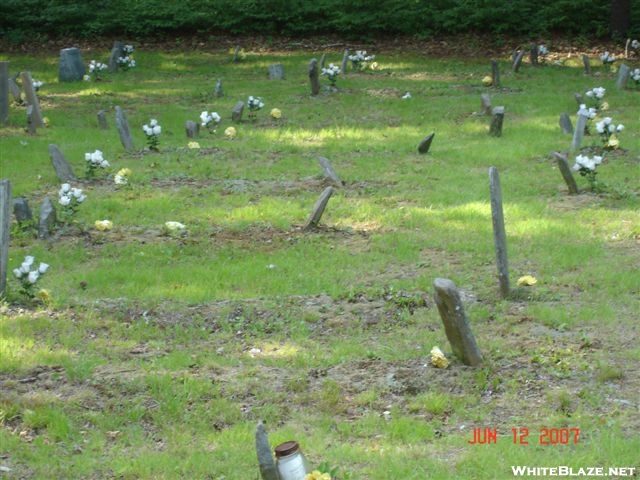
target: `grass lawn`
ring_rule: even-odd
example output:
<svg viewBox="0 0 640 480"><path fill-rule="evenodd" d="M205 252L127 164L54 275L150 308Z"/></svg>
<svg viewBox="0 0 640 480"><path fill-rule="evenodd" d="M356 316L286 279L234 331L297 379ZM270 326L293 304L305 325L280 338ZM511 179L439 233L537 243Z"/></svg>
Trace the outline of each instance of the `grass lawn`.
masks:
<svg viewBox="0 0 640 480"><path fill-rule="evenodd" d="M29 55L0 54L13 74L25 70L44 83L37 95L49 125L31 136L25 132L25 107L11 104L9 125L0 128L0 177L10 179L13 197L26 198L36 220L12 224L6 297L0 305L0 477L20 479L259 479L253 436L257 422L264 420L271 445L297 439L312 466L336 469L335 479L512 479L512 466L581 468L602 467L607 478L623 478L608 468L640 468L640 87L615 88L617 74L592 55L592 73L585 76L580 60L549 47L552 55L539 67L526 62L514 73L509 56L500 57L501 86L483 86L482 78L491 74L490 58L432 58L416 51L376 50L375 66L340 73L334 91L323 76L321 93L311 96L307 67L312 57L341 64L343 47L271 50L247 49L237 63L226 50L165 51L136 48L136 68L102 75L100 80L58 83L58 52ZM603 156L594 186L575 172L580 194L570 195L551 152L568 152L572 138L557 125L560 114L567 111L575 125L578 106L574 97L598 86L607 89L578 154ZM467 367L452 354L432 294L436 277L455 281L484 361L480 367ZM488 170L500 171L512 295L500 295L493 238ZM49 144L57 145L70 163L86 198L68 219L57 201L60 184L47 153ZM316 229L303 228L321 192L331 184L317 161L325 156L341 178ZM28 297L12 273L28 254L50 265ZM57 206L59 220L48 239L37 238L35 225L46 196ZM502 136L489 136L490 115L480 113L483 92L506 111ZM617 134L620 148L603 151L596 123L607 117L626 128ZM213 132L202 127L198 138L186 138L185 121L198 121L201 111L217 112L223 119ZM232 107L252 95L261 97L265 105L251 120L246 107L241 122L231 122ZM134 148L127 152L118 139L114 107L121 106L132 130ZM149 149L142 126L154 118L162 126L157 150ZM110 165L87 176L85 153L100 150ZM448 368L435 368L429 359L432 347L439 346L451 363ZM83 60L107 61L108 51L84 49ZM267 67L280 62L285 80L269 80ZM432 132L436 134L428 154L417 153L419 142ZM114 177L122 168L130 169L127 185L116 185ZM99 129L96 113L105 110L109 128ZM536 278L534 286L516 284L525 274ZM213 96L216 80L221 79L225 96ZM469 444L478 430L489 444ZM98 230L96 220L110 220L112 229ZM185 229L170 230L165 222L180 222ZM224 131L232 125L237 131L232 139Z"/></svg>

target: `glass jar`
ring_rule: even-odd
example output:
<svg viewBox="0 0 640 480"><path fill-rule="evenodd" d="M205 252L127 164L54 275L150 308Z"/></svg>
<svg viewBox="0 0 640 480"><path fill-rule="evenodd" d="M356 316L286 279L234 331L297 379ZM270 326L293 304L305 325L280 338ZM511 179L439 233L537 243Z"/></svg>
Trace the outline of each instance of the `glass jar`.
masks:
<svg viewBox="0 0 640 480"><path fill-rule="evenodd" d="M308 466L306 458L300 449L299 444L295 441L287 441L275 447L276 464L277 470L281 480L303 480L308 471Z"/></svg>

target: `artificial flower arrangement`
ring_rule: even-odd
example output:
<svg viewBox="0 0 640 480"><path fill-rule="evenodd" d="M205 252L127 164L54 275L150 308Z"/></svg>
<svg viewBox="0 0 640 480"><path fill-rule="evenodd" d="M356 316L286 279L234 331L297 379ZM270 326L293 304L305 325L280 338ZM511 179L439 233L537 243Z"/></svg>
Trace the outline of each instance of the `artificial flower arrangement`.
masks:
<svg viewBox="0 0 640 480"><path fill-rule="evenodd" d="M19 267L12 270L14 275L20 281L21 287L21 292L31 300L35 297L34 291L35 285L41 277L49 268L48 264L41 262L36 266L35 261L35 257L27 254Z"/></svg>
<svg viewBox="0 0 640 480"><path fill-rule="evenodd" d="M208 129L210 133L214 133L217 127L221 121L221 116L216 112L212 112L204 111L200 113L201 126L202 126Z"/></svg>
<svg viewBox="0 0 640 480"><path fill-rule="evenodd" d="M335 88L338 76L341 72L341 68L331 62L328 67L322 68L321 74L327 77L329 81L332 88Z"/></svg>
<svg viewBox="0 0 640 480"><path fill-rule="evenodd" d="M249 115L250 119L255 120L256 118L256 112L263 108L265 105L260 97L249 96L248 98L247 105L249 109Z"/></svg>
<svg viewBox="0 0 640 480"><path fill-rule="evenodd" d="M150 119L149 123L142 126L142 128L147 138L147 143L150 150L158 150L159 141L159 137L162 131L161 127L156 119Z"/></svg>
<svg viewBox="0 0 640 480"><path fill-rule="evenodd" d="M87 178L92 178L95 176L97 169L107 169L110 165L108 161L103 158L103 152L99 150L95 150L94 152L89 152L85 153L85 159L87 163L86 174Z"/></svg>

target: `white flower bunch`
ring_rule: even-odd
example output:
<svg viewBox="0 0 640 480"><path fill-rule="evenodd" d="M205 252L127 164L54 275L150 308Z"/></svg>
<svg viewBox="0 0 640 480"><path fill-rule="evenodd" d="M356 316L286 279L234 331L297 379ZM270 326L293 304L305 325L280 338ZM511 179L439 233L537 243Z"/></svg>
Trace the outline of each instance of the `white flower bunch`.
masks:
<svg viewBox="0 0 640 480"><path fill-rule="evenodd" d="M605 64L609 64L614 62L615 60L615 55L614 55L607 51L606 51L600 55L600 58L604 65Z"/></svg>
<svg viewBox="0 0 640 480"><path fill-rule="evenodd" d="M585 93L587 97L593 98L597 100L601 100L604 96L606 92L606 89L602 87L594 87L594 88L590 90Z"/></svg>
<svg viewBox="0 0 640 480"><path fill-rule="evenodd" d="M256 111L262 109L265 105L260 97L249 96L248 99L247 105L250 111Z"/></svg>
<svg viewBox="0 0 640 480"><path fill-rule="evenodd" d="M32 82L33 87L35 91L38 91L44 84L44 82L37 80L33 79Z"/></svg>
<svg viewBox="0 0 640 480"><path fill-rule="evenodd" d="M636 39L635 39L631 41L631 45L630 43L632 49L636 50L640 49L640 41L639 41Z"/></svg>
<svg viewBox="0 0 640 480"><path fill-rule="evenodd" d="M545 45L541 44L542 45L538 45L538 49L537 50L539 55L544 56L548 54L549 52L548 48Z"/></svg>
<svg viewBox="0 0 640 480"><path fill-rule="evenodd" d="M336 65L332 63L330 63L328 67L322 68L321 73L321 75L326 75L329 80L332 86L335 86L336 81L338 76L341 72L341 68Z"/></svg>
<svg viewBox="0 0 640 480"><path fill-rule="evenodd" d="M611 117L605 117L604 119L596 123L596 131L601 134L607 133L612 134L617 132L621 132L624 128L624 124L619 124L617 125L613 122Z"/></svg>
<svg viewBox="0 0 640 480"><path fill-rule="evenodd" d="M85 159L87 162L87 174L89 177L93 176L98 168L107 169L110 165L108 161L104 159L102 151L98 150L93 151L95 152L89 152L85 153Z"/></svg>
<svg viewBox="0 0 640 480"><path fill-rule="evenodd" d="M637 83L635 84L640 84L640 68L637 68L631 71L630 72L630 76L633 81Z"/></svg>
<svg viewBox="0 0 640 480"><path fill-rule="evenodd" d="M360 70L364 67L364 63L375 59L375 55L367 55L366 50L358 50L353 54L348 56L348 58L352 63L355 70Z"/></svg>
<svg viewBox="0 0 640 480"><path fill-rule="evenodd" d="M122 47L122 50L125 55L130 55L134 52L134 48L132 45L128 44Z"/></svg>
<svg viewBox="0 0 640 480"><path fill-rule="evenodd" d="M71 187L70 183L63 183L61 187L58 192L59 198L58 203L64 207L74 207L86 200L86 196L80 188Z"/></svg>
<svg viewBox="0 0 640 480"><path fill-rule="evenodd" d="M591 158L585 155L578 155L575 159L575 165L571 168L575 171L584 172L595 172L597 165L602 164L602 156L595 155Z"/></svg>
<svg viewBox="0 0 640 480"><path fill-rule="evenodd" d="M20 281L22 288L22 292L31 298L34 298L33 287L39 279L49 268L49 264L40 262L38 266L35 265L35 256L27 255L21 265L17 268L13 269L14 276Z"/></svg>
<svg viewBox="0 0 640 480"><path fill-rule="evenodd" d="M592 119L596 117L597 113L597 109L593 107L587 107L586 104L580 104L579 110L578 110L577 114L580 115L586 116L588 119Z"/></svg>
<svg viewBox="0 0 640 480"><path fill-rule="evenodd" d="M99 62L95 60L91 60L89 64L89 73L97 73L99 72L107 69L107 65L103 63Z"/></svg>
<svg viewBox="0 0 640 480"><path fill-rule="evenodd" d="M200 114L201 124L202 126L208 128L209 130L213 130L217 127L221 120L220 115L216 112L212 112L204 111Z"/></svg>
<svg viewBox="0 0 640 480"><path fill-rule="evenodd" d="M118 57L117 61L118 65L124 69L125 70L136 67L136 63L132 56L128 55L124 55L126 56L122 56Z"/></svg>
<svg viewBox="0 0 640 480"><path fill-rule="evenodd" d="M151 150L157 150L159 142L159 136L163 130L156 119L150 119L149 124L144 124L142 128L147 138L148 145Z"/></svg>

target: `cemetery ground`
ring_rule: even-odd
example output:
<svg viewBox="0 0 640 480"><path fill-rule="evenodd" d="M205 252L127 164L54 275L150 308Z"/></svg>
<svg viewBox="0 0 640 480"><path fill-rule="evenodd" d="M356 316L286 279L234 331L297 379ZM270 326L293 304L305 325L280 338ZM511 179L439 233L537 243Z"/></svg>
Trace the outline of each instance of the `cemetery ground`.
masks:
<svg viewBox="0 0 640 480"><path fill-rule="evenodd" d="M8 124L0 129L1 178L10 179L13 198L26 197L36 220L11 226L7 293L0 311L0 475L7 478L164 479L190 478L240 480L260 478L253 440L256 424L263 419L272 445L296 438L313 466L336 466L339 479L511 479L511 466L640 467L640 271L640 87L616 88L616 71L594 62L588 76L578 56L552 51L547 62L513 71L509 55L499 56L500 86L485 86L481 80L491 73L490 58L431 57L419 51L375 50L375 68L340 73L334 91L323 76L319 95L310 94L308 68L311 57L341 64L344 46L312 49L244 50L235 63L226 48L168 52L136 48L136 68L104 74L100 80L58 83L58 53L0 54L13 75L23 70L45 83L37 93L47 127L25 132L25 105L11 104ZM598 113L625 125L618 148L604 153L595 193L576 172L580 193L570 196L552 152L568 152L572 138L557 125L563 111L575 122L578 106L573 94L605 87L608 108ZM455 281L484 361L479 367L466 366L452 354L432 295L436 277ZM47 152L50 143L62 150L87 198L72 219L58 223L47 238L36 238L37 211L46 195L56 202L60 183ZM499 289L493 239L488 170L493 165L501 175L511 292L505 299ZM21 294L12 272L27 254L50 265L31 301ZM216 111L223 119L213 133L202 127L197 138L186 138L185 121L198 121L201 111ZM481 94L505 109L502 135L489 136L490 116L481 112ZM232 108L253 94L266 104L251 120L246 107L241 121L231 121ZM328 185L335 189L317 226L304 229L315 202ZM122 148L115 122L115 106L126 112L134 148ZM111 166L87 179L85 153L101 150ZM154 117L162 127L157 150L148 150L142 126ZM496 443L470 445L475 428L497 429ZM600 153L600 140L594 129L582 141L582 154ZM429 357L437 345L451 362L448 368L435 368ZM109 50L82 49L83 60L107 61ZM318 157L328 158L340 181L325 177ZM419 154L417 146L429 133L436 133L427 154ZM114 175L123 168L131 169L127 185L115 184ZM284 80L267 78L272 64L284 66ZM108 128L100 128L95 115L105 110ZM94 221L110 219L113 228L100 231ZM225 96L213 95L216 80L221 79ZM535 285L516 284L525 274L535 278ZM168 229L167 221L180 222L185 229ZM640 65L633 57L623 61L633 68Z"/></svg>

